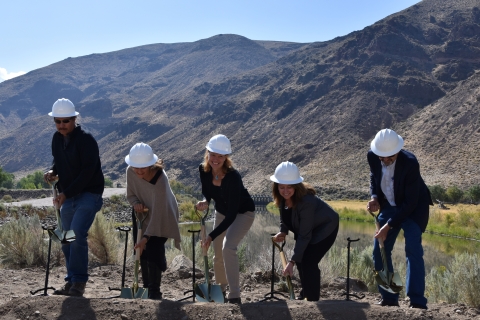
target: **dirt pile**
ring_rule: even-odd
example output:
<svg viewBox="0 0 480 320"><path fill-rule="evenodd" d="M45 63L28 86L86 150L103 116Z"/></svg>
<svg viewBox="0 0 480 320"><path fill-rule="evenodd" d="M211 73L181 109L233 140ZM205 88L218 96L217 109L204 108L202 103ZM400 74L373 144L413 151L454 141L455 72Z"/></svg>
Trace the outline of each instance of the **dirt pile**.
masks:
<svg viewBox="0 0 480 320"><path fill-rule="evenodd" d="M192 287L191 279L181 279L176 272L167 272L162 280L162 289L165 298L161 301L145 300L128 300L117 298L119 291L109 291L109 287L119 287L121 283L121 266L102 266L90 269L91 275L84 298L56 296L31 296L28 291L43 288L45 276L45 269L1 270L0 277L2 288L0 295L0 318L5 320L26 319L66 319L70 320L81 319L160 319L164 320L177 319L301 319L363 319L397 319L401 320L412 319L480 319L480 310L461 305L429 304L429 310L408 309L408 301L400 301L400 307L382 307L375 305L379 294L365 293L363 300L352 297L350 301L346 301L343 288L338 289L338 283L322 288L321 301L317 302L297 301L286 300L278 294L274 294L275 299L264 302L259 302L270 290L270 283L265 276L242 275L242 305L203 303L193 303L191 298L181 302L176 301L189 295L183 293ZM63 283L64 267L54 267L50 275L49 286L60 287ZM131 284L132 269L128 267L126 284ZM294 285L299 285L294 280Z"/></svg>

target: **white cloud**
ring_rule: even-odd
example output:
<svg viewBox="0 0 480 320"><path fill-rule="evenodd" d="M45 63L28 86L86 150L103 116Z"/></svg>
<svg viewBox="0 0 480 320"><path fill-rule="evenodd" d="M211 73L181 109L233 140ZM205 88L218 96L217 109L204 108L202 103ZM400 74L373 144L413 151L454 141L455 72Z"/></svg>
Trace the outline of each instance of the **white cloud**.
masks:
<svg viewBox="0 0 480 320"><path fill-rule="evenodd" d="M20 76L26 73L27 72L22 71L16 72L8 72L5 68L1 68L0 66L0 82L11 79L15 77Z"/></svg>

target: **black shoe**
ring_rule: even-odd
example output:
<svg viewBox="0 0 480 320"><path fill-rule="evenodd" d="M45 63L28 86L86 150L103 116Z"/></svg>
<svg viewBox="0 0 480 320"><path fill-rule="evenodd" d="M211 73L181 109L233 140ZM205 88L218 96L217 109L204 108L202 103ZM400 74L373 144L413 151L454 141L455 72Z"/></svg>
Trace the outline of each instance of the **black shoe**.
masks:
<svg viewBox="0 0 480 320"><path fill-rule="evenodd" d="M231 298L226 300L228 301L227 303L240 305L242 304L241 299L242 298Z"/></svg>
<svg viewBox="0 0 480 320"><path fill-rule="evenodd" d="M162 300L163 296L162 292L151 292L149 289L148 297L149 299L156 300Z"/></svg>
<svg viewBox="0 0 480 320"><path fill-rule="evenodd" d="M414 308L427 310L428 309L427 306L419 305L421 304L411 303L409 307L410 308Z"/></svg>
<svg viewBox="0 0 480 320"><path fill-rule="evenodd" d="M383 299L378 302L374 304L377 304L375 305L386 306L394 306L399 307L399 305L398 301L388 301Z"/></svg>
<svg viewBox="0 0 480 320"><path fill-rule="evenodd" d="M53 295L69 295L69 291L72 286L72 283L70 282L66 282L60 289L56 289L53 293Z"/></svg>

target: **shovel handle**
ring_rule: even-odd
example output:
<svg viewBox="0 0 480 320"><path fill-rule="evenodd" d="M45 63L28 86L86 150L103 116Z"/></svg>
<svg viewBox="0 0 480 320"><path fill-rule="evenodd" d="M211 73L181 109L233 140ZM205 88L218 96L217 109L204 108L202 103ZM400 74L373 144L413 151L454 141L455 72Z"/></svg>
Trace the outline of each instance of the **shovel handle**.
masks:
<svg viewBox="0 0 480 320"><path fill-rule="evenodd" d="M208 250L207 248L203 246L203 242L205 241L207 237L206 233L206 229L205 225L202 224L201 227L201 236L202 246L201 244L202 249L202 253L204 257L208 256Z"/></svg>
<svg viewBox="0 0 480 320"><path fill-rule="evenodd" d="M377 233L380 229L380 224L378 220L378 216L374 214L371 210L368 210L368 211L374 218L376 227L376 231ZM378 240L380 248L384 248L384 243L383 239L380 238L376 239Z"/></svg>
<svg viewBox="0 0 480 320"><path fill-rule="evenodd" d="M280 256L283 268L284 270L287 266L287 261L283 248L285 245L286 241L284 240L281 247L277 242L274 241L274 237L271 238L274 245L278 248L280 252ZM288 275L286 276L287 282L287 286L289 290L290 300L295 300L295 294L294 296L293 286L291 281L291 277Z"/></svg>

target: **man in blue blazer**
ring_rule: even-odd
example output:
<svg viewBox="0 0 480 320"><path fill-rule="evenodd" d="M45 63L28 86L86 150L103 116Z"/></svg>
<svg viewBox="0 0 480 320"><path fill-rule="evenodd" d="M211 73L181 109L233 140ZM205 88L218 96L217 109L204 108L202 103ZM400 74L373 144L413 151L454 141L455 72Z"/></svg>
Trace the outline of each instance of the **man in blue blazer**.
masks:
<svg viewBox="0 0 480 320"><path fill-rule="evenodd" d="M433 205L430 193L420 174L419 164L415 156L411 153L402 149L404 142L401 136L390 129L383 129L377 133L371 144L371 149L366 156L370 167L370 189L371 199L367 205L367 209L371 211L381 210L378 217L381 228L375 234L373 257L375 270L382 270L382 260L380 252L378 239L383 238L387 257L388 269L393 273L393 266L391 260L391 253L400 230L404 229L406 260L407 267L406 274L406 294L410 299L410 308L416 308L427 309L427 300L424 295L425 287L425 270L423 257L422 234L426 228L429 216L429 205ZM386 291L379 287L382 299L378 304L384 306L398 306L398 295Z"/></svg>

